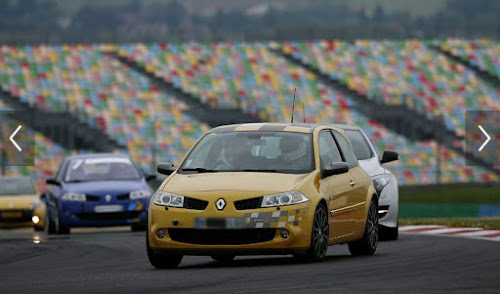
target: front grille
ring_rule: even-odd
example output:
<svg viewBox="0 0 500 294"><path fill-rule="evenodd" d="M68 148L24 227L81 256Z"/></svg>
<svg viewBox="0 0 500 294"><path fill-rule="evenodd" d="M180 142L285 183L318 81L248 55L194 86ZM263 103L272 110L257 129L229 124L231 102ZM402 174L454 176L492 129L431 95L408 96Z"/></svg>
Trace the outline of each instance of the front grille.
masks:
<svg viewBox="0 0 500 294"><path fill-rule="evenodd" d="M100 201L100 196L92 195L86 195L86 201L90 201L95 202Z"/></svg>
<svg viewBox="0 0 500 294"><path fill-rule="evenodd" d="M379 218L383 217L388 214L389 209L389 205L385 205L387 206L379 206L378 211Z"/></svg>
<svg viewBox="0 0 500 294"><path fill-rule="evenodd" d="M198 210L205 210L208 205L208 201L201 200L187 197L184 197L184 203L183 208Z"/></svg>
<svg viewBox="0 0 500 294"><path fill-rule="evenodd" d="M116 199L120 201L127 200L131 199L130 198L129 193L125 193L127 194L123 194L116 196Z"/></svg>
<svg viewBox="0 0 500 294"><path fill-rule="evenodd" d="M234 202L235 208L238 210L254 209L261 208L262 200L264 198L260 197L257 197L259 198L254 198L237 201Z"/></svg>
<svg viewBox="0 0 500 294"><path fill-rule="evenodd" d="M269 241L275 237L276 229L229 229L225 230L221 229L209 229L205 230L193 229L187 229L171 228L167 230L169 235L172 240L184 243L203 245L237 245L259 243Z"/></svg>
<svg viewBox="0 0 500 294"><path fill-rule="evenodd" d="M31 221L33 213L32 211L28 210L3 210L1 211L0 212L0 221L3 222L26 222ZM8 217L8 218L3 217L3 213L21 213L21 216L17 218L12 218Z"/></svg>
<svg viewBox="0 0 500 294"><path fill-rule="evenodd" d="M82 220L87 220L91 221L98 220L120 220L124 219L137 218L141 213L141 211L126 211L128 212L124 212L102 213L79 213L75 215Z"/></svg>

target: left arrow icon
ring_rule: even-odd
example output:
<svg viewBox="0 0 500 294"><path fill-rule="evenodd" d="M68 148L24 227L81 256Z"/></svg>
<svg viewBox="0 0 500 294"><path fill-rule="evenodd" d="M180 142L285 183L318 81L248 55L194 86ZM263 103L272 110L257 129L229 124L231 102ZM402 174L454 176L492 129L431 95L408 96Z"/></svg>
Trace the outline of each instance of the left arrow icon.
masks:
<svg viewBox="0 0 500 294"><path fill-rule="evenodd" d="M9 138L12 143L20 153L22 150L15 140L14 139L14 138L18 132L19 132L22 127L23 126L19 125Z"/></svg>

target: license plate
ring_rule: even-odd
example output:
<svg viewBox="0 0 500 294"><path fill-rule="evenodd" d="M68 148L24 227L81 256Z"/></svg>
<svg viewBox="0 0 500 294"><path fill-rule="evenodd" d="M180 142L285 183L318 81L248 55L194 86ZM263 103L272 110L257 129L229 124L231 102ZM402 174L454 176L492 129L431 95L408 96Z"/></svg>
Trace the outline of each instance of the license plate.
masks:
<svg viewBox="0 0 500 294"><path fill-rule="evenodd" d="M22 212L5 212L1 213L1 215L3 218L21 218L22 216Z"/></svg>
<svg viewBox="0 0 500 294"><path fill-rule="evenodd" d="M195 228L200 229L240 229L245 227L245 223L243 218L196 218L195 221Z"/></svg>
<svg viewBox="0 0 500 294"><path fill-rule="evenodd" d="M99 205L94 207L94 209L96 213L106 213L115 212L119 212L123 211L123 206L121 205Z"/></svg>

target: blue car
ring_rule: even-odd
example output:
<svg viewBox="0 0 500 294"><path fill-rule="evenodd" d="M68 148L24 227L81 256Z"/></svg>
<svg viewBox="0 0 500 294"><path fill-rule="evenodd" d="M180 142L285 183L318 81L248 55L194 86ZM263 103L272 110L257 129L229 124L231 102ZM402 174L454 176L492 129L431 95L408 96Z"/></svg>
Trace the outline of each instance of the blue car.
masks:
<svg viewBox="0 0 500 294"><path fill-rule="evenodd" d="M68 157L61 164L55 178L45 180L49 186L49 191L46 196L47 208L45 229L48 234L69 234L72 227L94 227L130 225L133 231L138 230L144 230L147 226L147 212L152 191L148 185L147 181L155 179L155 175L145 175L128 156L113 154L88 154Z"/></svg>

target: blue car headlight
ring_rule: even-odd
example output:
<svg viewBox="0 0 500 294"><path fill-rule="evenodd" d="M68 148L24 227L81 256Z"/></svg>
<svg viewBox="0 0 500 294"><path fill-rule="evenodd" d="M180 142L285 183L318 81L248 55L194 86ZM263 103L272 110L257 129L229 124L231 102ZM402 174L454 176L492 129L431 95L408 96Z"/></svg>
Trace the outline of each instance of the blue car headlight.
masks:
<svg viewBox="0 0 500 294"><path fill-rule="evenodd" d="M183 207L184 200L184 196L179 195L163 191L157 191L153 196L153 203L157 205L175 207Z"/></svg>
<svg viewBox="0 0 500 294"><path fill-rule="evenodd" d="M381 191L382 193L383 188L389 184L391 180L391 175L389 174L385 174L372 178L375 189L380 196Z"/></svg>
<svg viewBox="0 0 500 294"><path fill-rule="evenodd" d="M132 200L147 198L151 195L149 190L143 189L144 190L139 190L130 192L129 197Z"/></svg>
<svg viewBox="0 0 500 294"><path fill-rule="evenodd" d="M86 195L82 193L68 192L61 197L62 200L71 201L86 201Z"/></svg>
<svg viewBox="0 0 500 294"><path fill-rule="evenodd" d="M262 207L269 207L289 205L297 204L309 201L309 200L305 195L298 191L290 191L286 192L264 196L262 202Z"/></svg>

